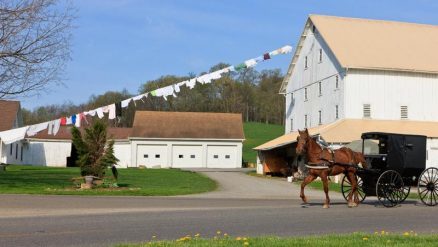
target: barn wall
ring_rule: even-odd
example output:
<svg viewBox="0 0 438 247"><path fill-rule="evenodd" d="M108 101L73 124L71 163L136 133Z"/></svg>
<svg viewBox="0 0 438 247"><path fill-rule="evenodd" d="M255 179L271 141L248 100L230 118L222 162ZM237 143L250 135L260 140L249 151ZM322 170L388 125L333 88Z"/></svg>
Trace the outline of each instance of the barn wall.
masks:
<svg viewBox="0 0 438 247"><path fill-rule="evenodd" d="M24 161L24 150L25 148L22 141L18 141L14 143L12 143L7 145L3 143L2 142L0 146L1 148L1 156L0 163L13 164L25 164ZM23 152L23 157L22 154L22 150Z"/></svg>
<svg viewBox="0 0 438 247"><path fill-rule="evenodd" d="M345 96L348 103L345 107L345 118L359 119L363 118L363 104L371 104L371 119L401 120L401 106L408 106L408 120L431 121L438 121L438 81L438 75L432 74L369 70L349 70L348 73L345 86Z"/></svg>
<svg viewBox="0 0 438 247"><path fill-rule="evenodd" d="M62 167L66 167L66 159L71 153L71 141L64 141L42 140L30 140L25 147L24 156L24 163L27 164L39 166Z"/></svg>
<svg viewBox="0 0 438 247"><path fill-rule="evenodd" d="M286 107L285 134L305 127L305 123L304 116L307 115L307 127L314 127L319 125L319 111L321 111L322 125L336 121L336 105L338 105L338 117L343 119L343 81L344 71L340 66L335 57L319 34L317 30L313 33L311 27L305 31L306 36L295 66L286 89ZM322 49L322 61L319 60L319 50ZM307 70L305 67L305 58L307 55ZM319 82L321 82L321 95L319 92ZM336 88L336 76L338 79L338 88ZM305 91L307 88L307 101L305 98Z"/></svg>
<svg viewBox="0 0 438 247"><path fill-rule="evenodd" d="M131 158L131 151L130 149L131 147L129 142L125 142L121 141L123 142L115 142L114 145L114 154L119 160L118 164L117 162L117 167L120 168L126 168L130 166Z"/></svg>

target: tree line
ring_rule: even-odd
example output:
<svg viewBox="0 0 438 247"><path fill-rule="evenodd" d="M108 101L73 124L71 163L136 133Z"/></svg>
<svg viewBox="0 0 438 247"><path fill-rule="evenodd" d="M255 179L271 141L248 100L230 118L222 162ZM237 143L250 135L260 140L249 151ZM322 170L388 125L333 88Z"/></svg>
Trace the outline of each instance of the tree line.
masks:
<svg viewBox="0 0 438 247"><path fill-rule="evenodd" d="M283 95L279 95L278 92L284 76L279 69L275 69L258 71L252 68L248 68L238 72L232 72L208 84L197 84L193 89L183 86L176 97L169 96L166 101L163 97L154 97L150 95L141 101L131 102L129 106L123 109L122 119L108 121L110 126L125 127L132 127L135 110L172 111L241 113L244 121L284 124L284 112L285 100ZM59 105L42 106L31 110L23 109L23 120L25 124L32 124L46 121L111 104L135 96L126 90L120 91L109 91L101 95L92 95L86 103L76 105L70 102ZM140 86L138 94L149 92L162 87L193 78L194 73L187 76L166 75L154 80L148 81ZM220 63L210 68L209 73L230 66L224 63Z"/></svg>

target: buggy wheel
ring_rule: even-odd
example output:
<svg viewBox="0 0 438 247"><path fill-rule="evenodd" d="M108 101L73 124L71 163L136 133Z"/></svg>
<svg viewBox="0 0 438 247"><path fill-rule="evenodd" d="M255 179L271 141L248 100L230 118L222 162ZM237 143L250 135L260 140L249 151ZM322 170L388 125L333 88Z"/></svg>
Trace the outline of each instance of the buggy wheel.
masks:
<svg viewBox="0 0 438 247"><path fill-rule="evenodd" d="M411 187L409 186L404 186L403 189L404 196L403 197L400 202L400 203L404 202L407 198L409 196Z"/></svg>
<svg viewBox="0 0 438 247"><path fill-rule="evenodd" d="M342 180L341 187L342 194L345 200L348 201L348 197L349 195L352 191L352 186L350 181L347 176L344 176ZM359 176L355 175L356 176L357 184L357 190L359 197L359 202L363 202L366 197L366 195L364 191L363 190L363 181Z"/></svg>
<svg viewBox="0 0 438 247"><path fill-rule="evenodd" d="M398 172L391 170L383 172L380 176L377 181L376 188L376 194L378 199L383 206L388 207L393 207L400 203L405 196L404 189L404 185L403 180L401 176Z"/></svg>
<svg viewBox="0 0 438 247"><path fill-rule="evenodd" d="M438 169L433 167L427 169L423 171L419 178L418 183L418 194L421 200L425 205L430 206L434 206L438 204L437 199L438 201Z"/></svg>

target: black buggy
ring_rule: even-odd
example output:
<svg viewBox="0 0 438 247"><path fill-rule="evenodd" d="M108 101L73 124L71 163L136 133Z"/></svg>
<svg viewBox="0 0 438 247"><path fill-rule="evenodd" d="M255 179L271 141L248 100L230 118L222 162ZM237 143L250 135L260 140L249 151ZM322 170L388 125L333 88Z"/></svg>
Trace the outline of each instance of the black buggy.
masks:
<svg viewBox="0 0 438 247"><path fill-rule="evenodd" d="M367 169L359 168L357 173L359 200L362 201L368 196L377 196L378 200L386 207L393 207L404 201L408 196L412 187L417 186L419 197L424 204L430 206L435 206L438 202L438 169L433 167L426 169L426 136L416 135L410 135L376 132L362 133L362 150L368 165ZM351 184L347 177L343 177L341 187L343 195L346 200L351 190Z"/></svg>

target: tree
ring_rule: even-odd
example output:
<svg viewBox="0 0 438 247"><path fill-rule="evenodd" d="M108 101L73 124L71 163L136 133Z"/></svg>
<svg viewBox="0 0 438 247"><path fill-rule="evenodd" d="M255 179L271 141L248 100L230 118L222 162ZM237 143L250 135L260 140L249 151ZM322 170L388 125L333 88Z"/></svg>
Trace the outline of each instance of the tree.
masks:
<svg viewBox="0 0 438 247"><path fill-rule="evenodd" d="M0 98L12 98L19 95L32 95L46 88L49 84L53 83L60 82L60 74L70 57L70 37L71 23L73 18L71 6L67 3L60 6L58 0L0 0Z"/></svg>
<svg viewBox="0 0 438 247"><path fill-rule="evenodd" d="M102 178L104 175L107 168L118 162L118 159L114 155L114 148L113 150L114 140L107 141L107 127L102 121L96 121L88 128L84 128L84 137L78 128L74 127L71 129L72 137L72 141L77 151L78 155L77 165L79 165L81 169L81 175L85 176L90 175Z"/></svg>

